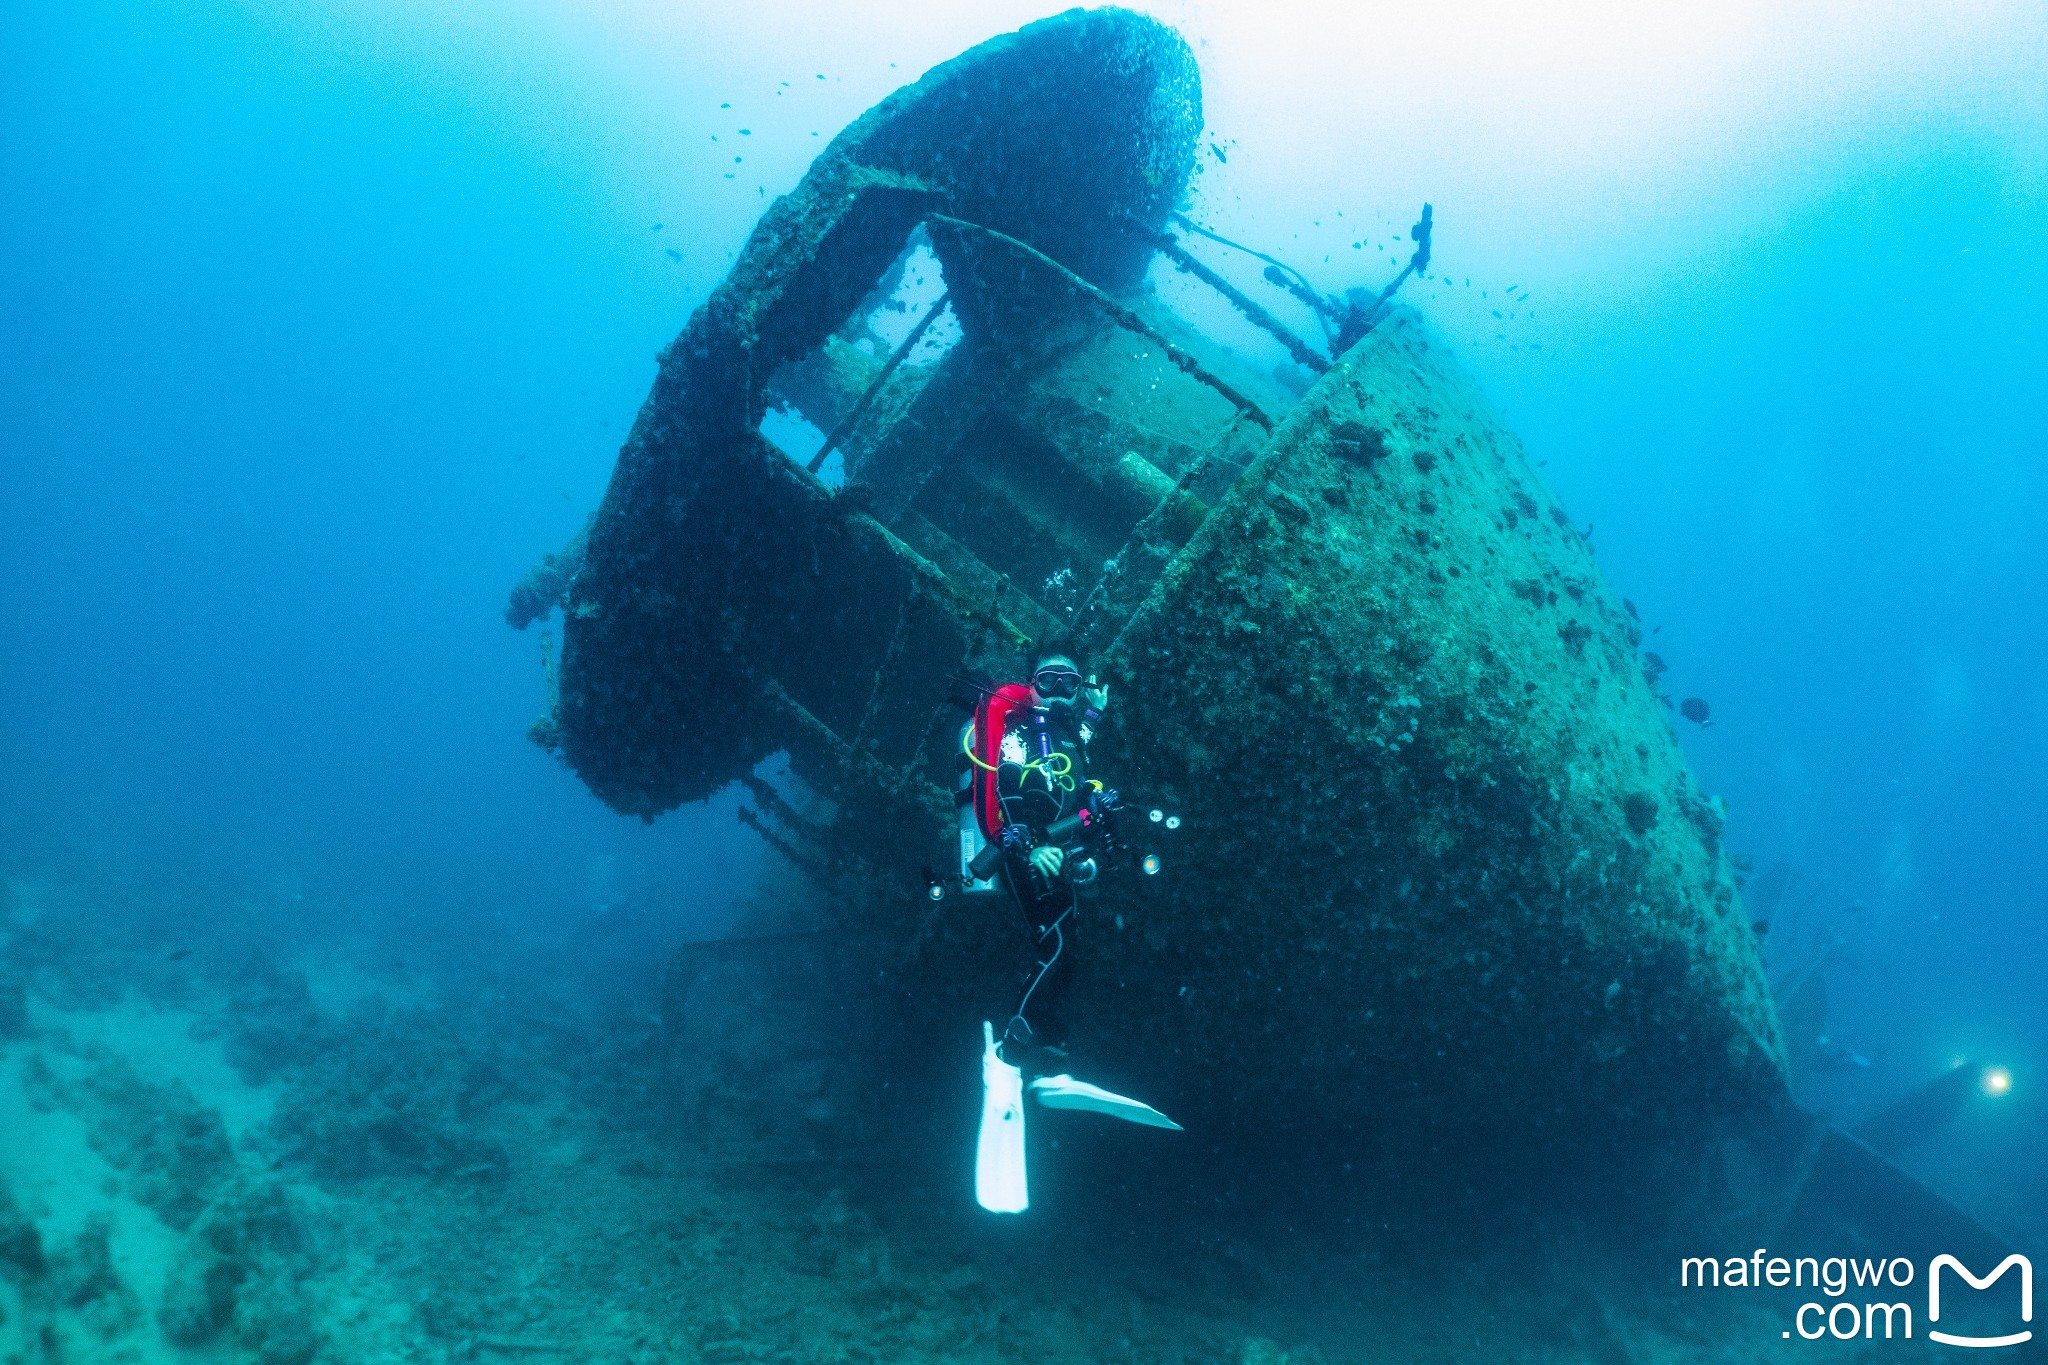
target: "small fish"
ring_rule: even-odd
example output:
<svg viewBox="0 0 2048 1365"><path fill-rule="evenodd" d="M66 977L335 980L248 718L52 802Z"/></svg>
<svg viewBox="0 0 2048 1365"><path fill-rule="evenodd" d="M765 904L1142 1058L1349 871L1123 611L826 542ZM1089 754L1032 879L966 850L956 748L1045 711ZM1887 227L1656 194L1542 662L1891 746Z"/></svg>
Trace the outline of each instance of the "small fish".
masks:
<svg viewBox="0 0 2048 1365"><path fill-rule="evenodd" d="M662 230L665 224L658 222L651 226L650 230L658 232Z"/></svg>
<svg viewBox="0 0 2048 1365"><path fill-rule="evenodd" d="M683 253L676 249L672 248L665 248L666 253L672 260L679 261L684 260Z"/></svg>
<svg viewBox="0 0 2048 1365"><path fill-rule="evenodd" d="M181 948L170 952L167 956L167 960L174 962L183 960L189 957L193 950L189 948Z"/></svg>
<svg viewBox="0 0 2048 1365"><path fill-rule="evenodd" d="M1227 156L1219 146L1212 141L1209 145L1211 151L1215 155L1219 162L1227 164Z"/></svg>
<svg viewBox="0 0 2048 1365"><path fill-rule="evenodd" d="M1771 922L1767 919L1759 919L1751 922L1750 928L1757 938L1762 939L1768 936Z"/></svg>
<svg viewBox="0 0 2048 1365"><path fill-rule="evenodd" d="M1640 616L1638 610L1632 600L1624 598L1623 605L1628 615L1633 619L1640 621Z"/></svg>
<svg viewBox="0 0 2048 1365"><path fill-rule="evenodd" d="M1871 1064L1868 1059L1824 1035L1817 1039L1813 1063L1815 1069L1830 1072L1841 1072L1868 1069Z"/></svg>
<svg viewBox="0 0 2048 1365"><path fill-rule="evenodd" d="M1709 705L1704 699L1697 697L1688 697L1681 700L1679 704L1680 714L1704 728L1712 725Z"/></svg>

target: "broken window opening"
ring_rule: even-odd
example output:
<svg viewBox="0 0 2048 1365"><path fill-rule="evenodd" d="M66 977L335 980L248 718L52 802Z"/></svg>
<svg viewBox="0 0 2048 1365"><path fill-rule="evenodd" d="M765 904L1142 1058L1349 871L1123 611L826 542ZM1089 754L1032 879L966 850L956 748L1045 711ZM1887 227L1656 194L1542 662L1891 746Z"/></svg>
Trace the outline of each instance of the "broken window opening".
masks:
<svg viewBox="0 0 2048 1365"><path fill-rule="evenodd" d="M904 251L871 294L855 312L848 326L858 328L853 344L880 360L892 354L948 293L943 271L922 226L912 230ZM926 368L938 363L962 338L959 320L949 313L936 319L902 363L911 368Z"/></svg>
<svg viewBox="0 0 2048 1365"><path fill-rule="evenodd" d="M850 472L907 409L962 338L961 324L950 306L944 273L921 226L909 233L902 251L848 316L816 349L777 368L767 387L769 405L760 425L761 434L793 462L806 468L831 490L843 488Z"/></svg>
<svg viewBox="0 0 2048 1365"><path fill-rule="evenodd" d="M759 428L761 435L794 463L807 466L823 445L827 434L786 401L771 406L764 415ZM829 488L838 489L844 481L844 462L834 451L815 474Z"/></svg>

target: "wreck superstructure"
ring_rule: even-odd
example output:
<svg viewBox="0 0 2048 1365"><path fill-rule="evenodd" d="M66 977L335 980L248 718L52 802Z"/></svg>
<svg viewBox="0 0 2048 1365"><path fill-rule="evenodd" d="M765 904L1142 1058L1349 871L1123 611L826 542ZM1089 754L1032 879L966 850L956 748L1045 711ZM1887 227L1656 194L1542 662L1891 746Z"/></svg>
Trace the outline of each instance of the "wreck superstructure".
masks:
<svg viewBox="0 0 2048 1365"><path fill-rule="evenodd" d="M1125 792L1181 816L1158 878L1118 880L1085 912L1071 1020L1102 1069L1218 1133L1247 1113L1371 1146L1437 1141L1562 1152L1597 1132L1711 1132L1723 1118L1779 1103L1785 1079L1769 994L1720 840L1721 814L1692 781L1638 654L1639 632L1513 437L1415 315L1390 311L1350 350L1277 375L1188 326L1146 287L1191 172L1202 113L1195 61L1178 35L1138 15L1071 12L982 45L890 97L842 134L758 225L738 263L669 349L586 538L528 587L515 619L560 597L566 627L557 701L538 733L613 808L647 817L710 794L779 750L830 802L830 821L783 833L826 882L852 980L882 983L885 1009L923 1038L1008 1008L1020 931L1010 914L927 894L956 857L957 677L976 668L1014 677L1027 640L1056 631L1076 638L1115 691L1099 764ZM802 417L822 440L790 454L761 434L770 416ZM910 263L939 277L877 344Z"/></svg>

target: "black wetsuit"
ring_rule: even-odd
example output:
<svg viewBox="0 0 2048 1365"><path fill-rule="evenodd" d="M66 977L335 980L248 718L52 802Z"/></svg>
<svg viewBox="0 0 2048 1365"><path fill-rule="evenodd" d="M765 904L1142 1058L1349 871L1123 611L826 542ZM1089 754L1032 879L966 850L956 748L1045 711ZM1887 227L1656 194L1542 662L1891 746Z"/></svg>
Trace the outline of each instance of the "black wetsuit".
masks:
<svg viewBox="0 0 2048 1365"><path fill-rule="evenodd" d="M1096 871L1089 857L1069 850L1059 873L1049 878L1030 866L1029 853L1048 842L1051 827L1086 809L1095 794L1086 776L1087 748L1096 714L1069 707L1019 708L1007 725L1003 760L997 768L997 790L1003 818L1004 876L1031 926L1035 953L1009 1034L1012 1041L1059 1047L1065 1032L1056 1009L1071 979L1068 950L1079 884ZM1023 762L1013 756L1021 745Z"/></svg>

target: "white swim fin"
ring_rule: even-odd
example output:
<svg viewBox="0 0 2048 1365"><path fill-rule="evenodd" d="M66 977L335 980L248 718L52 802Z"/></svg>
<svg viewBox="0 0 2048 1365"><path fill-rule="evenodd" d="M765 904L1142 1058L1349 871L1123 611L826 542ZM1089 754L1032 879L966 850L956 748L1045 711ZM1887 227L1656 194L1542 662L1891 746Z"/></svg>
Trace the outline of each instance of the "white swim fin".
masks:
<svg viewBox="0 0 2048 1365"><path fill-rule="evenodd" d="M1029 1087L1041 1105L1051 1108L1086 1110L1144 1125L1183 1132L1180 1125L1147 1104L1062 1075L1035 1079Z"/></svg>
<svg viewBox="0 0 2048 1365"><path fill-rule="evenodd" d="M975 1178L977 1203L995 1213L1022 1213L1028 1206L1022 1081L1020 1069L1004 1061L998 1053L991 1023L985 1022L983 1067L984 1099L977 1149Z"/></svg>

